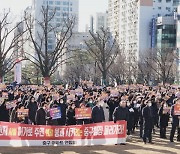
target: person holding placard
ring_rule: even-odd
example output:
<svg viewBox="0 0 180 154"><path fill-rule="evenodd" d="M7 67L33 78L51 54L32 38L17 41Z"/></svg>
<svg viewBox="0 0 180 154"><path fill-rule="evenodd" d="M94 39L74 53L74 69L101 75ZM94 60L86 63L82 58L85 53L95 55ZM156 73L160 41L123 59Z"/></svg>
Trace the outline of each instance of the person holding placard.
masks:
<svg viewBox="0 0 180 154"><path fill-rule="evenodd" d="M180 141L180 107L179 109L180 103L180 99L176 100L174 105L171 107L171 111L170 111L172 118L172 126L170 136L170 142L174 142L173 139L175 134L176 128L177 130L177 135L178 133L177 137L177 141Z"/></svg>
<svg viewBox="0 0 180 154"><path fill-rule="evenodd" d="M23 105L24 104L18 104L18 108L16 112L15 119L16 123L19 123L28 124L28 114L26 111L26 115L22 112L21 111L25 109Z"/></svg>

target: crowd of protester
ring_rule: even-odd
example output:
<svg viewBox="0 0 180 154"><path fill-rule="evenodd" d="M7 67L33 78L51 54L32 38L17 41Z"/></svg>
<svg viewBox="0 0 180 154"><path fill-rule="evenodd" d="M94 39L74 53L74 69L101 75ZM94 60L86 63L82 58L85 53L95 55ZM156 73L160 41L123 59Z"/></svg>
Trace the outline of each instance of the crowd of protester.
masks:
<svg viewBox="0 0 180 154"><path fill-rule="evenodd" d="M180 141L180 116L174 114L174 107L176 103L179 103L180 99L180 89L176 86L169 86L171 85L151 87L140 85L125 85L116 87L107 87L89 86L85 85L67 86L65 88L61 86L16 86L0 90L0 97L3 97L4 92L8 94L6 99L0 104L0 121L19 123L38 125L56 125L60 126L69 125L79 125L104 122L105 118L104 110L103 106L106 104L109 111L109 121L114 121L123 120L127 120L127 135L132 135L138 127L140 130L139 136L145 144L147 142L152 143L152 133L160 127L160 138L167 138L166 134L166 130L171 121L170 141L173 142L176 129L177 131L177 141ZM84 108L88 107L92 109L91 119L76 119L75 112L75 108ZM49 109L59 107L61 110L61 118L57 119L54 119L50 116ZM17 116L17 109L28 109L28 116L22 117ZM16 100L16 106L7 110L6 102L12 101ZM82 92L70 94L78 89L82 89ZM69 97L70 95L75 98Z"/></svg>

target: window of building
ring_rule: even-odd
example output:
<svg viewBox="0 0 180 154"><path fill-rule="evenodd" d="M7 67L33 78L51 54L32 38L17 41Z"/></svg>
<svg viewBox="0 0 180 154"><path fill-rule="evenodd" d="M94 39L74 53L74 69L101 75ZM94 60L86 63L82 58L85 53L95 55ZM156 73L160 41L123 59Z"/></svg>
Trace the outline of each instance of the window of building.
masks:
<svg viewBox="0 0 180 154"><path fill-rule="evenodd" d="M49 16L53 16L53 12L49 12Z"/></svg>
<svg viewBox="0 0 180 154"><path fill-rule="evenodd" d="M161 7L158 7L158 10L161 10Z"/></svg>
<svg viewBox="0 0 180 154"><path fill-rule="evenodd" d="M60 12L56 12L56 16L60 16Z"/></svg>
<svg viewBox="0 0 180 154"><path fill-rule="evenodd" d="M70 8L70 11L72 11L72 8Z"/></svg>
<svg viewBox="0 0 180 154"><path fill-rule="evenodd" d="M163 0L158 0L159 3L163 2L161 1Z"/></svg>
<svg viewBox="0 0 180 154"><path fill-rule="evenodd" d="M53 47L52 45L48 45L48 49L50 50L54 48Z"/></svg>
<svg viewBox="0 0 180 154"><path fill-rule="evenodd" d="M69 2L64 1L63 4L64 5L69 5Z"/></svg>
<svg viewBox="0 0 180 154"><path fill-rule="evenodd" d="M166 7L166 10L170 12L171 10L171 8L170 7Z"/></svg>
<svg viewBox="0 0 180 154"><path fill-rule="evenodd" d="M59 22L60 22L60 18L56 18L56 21Z"/></svg>
<svg viewBox="0 0 180 154"><path fill-rule="evenodd" d="M49 1L49 5L53 5L55 3L53 1Z"/></svg>
<svg viewBox="0 0 180 154"><path fill-rule="evenodd" d="M172 1L170 0L166 0L167 3L170 3Z"/></svg>
<svg viewBox="0 0 180 154"><path fill-rule="evenodd" d="M60 7L58 7L54 8L58 11L60 11Z"/></svg>
<svg viewBox="0 0 180 154"><path fill-rule="evenodd" d="M61 2L60 1L56 1L55 4L57 5L61 5Z"/></svg>

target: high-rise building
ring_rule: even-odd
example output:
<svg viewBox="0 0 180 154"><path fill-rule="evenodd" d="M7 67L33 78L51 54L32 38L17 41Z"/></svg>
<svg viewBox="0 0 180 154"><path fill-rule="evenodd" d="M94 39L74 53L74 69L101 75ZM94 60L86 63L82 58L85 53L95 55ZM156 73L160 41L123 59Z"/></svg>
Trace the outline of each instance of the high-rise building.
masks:
<svg viewBox="0 0 180 154"><path fill-rule="evenodd" d="M96 32L100 31L101 27L102 28L106 29L107 27L107 12L105 13L96 13Z"/></svg>
<svg viewBox="0 0 180 154"><path fill-rule="evenodd" d="M66 18L71 17L76 17L76 23L73 29L74 33L78 31L79 11L79 0L33 0L32 11L34 15L34 18L40 20L40 21L43 19L41 11L43 6L46 8L48 5L48 13L51 17L54 12L55 12L55 14L53 18L49 23L55 27L59 27L63 26L63 23ZM52 51L55 47L56 39L54 35L53 36L53 31L48 34L48 50ZM37 23L35 21L34 30L35 34L35 38L39 39L38 38L37 34L38 35L37 31L39 32L40 30ZM59 28L59 31L61 31L61 28Z"/></svg>
<svg viewBox="0 0 180 154"><path fill-rule="evenodd" d="M174 9L177 5L177 1L169 0L109 0L108 21L108 25L112 34L118 33L118 41L122 49L124 50L128 57L132 57L139 61L141 53L145 52L146 51L150 48L154 48L156 45L155 38L156 40L156 18L159 16L164 16L173 15L174 11Z"/></svg>

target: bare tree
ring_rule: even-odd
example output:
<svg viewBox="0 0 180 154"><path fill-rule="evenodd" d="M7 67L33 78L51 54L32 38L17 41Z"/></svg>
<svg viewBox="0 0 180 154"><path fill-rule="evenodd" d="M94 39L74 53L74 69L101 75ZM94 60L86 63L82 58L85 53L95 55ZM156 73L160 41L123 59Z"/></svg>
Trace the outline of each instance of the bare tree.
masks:
<svg viewBox="0 0 180 154"><path fill-rule="evenodd" d="M85 41L85 43L87 46L87 50L90 54L94 60L95 61L97 62L97 66L101 72L102 74L103 84L106 85L107 83L107 75L110 68L114 62L120 50L116 39L117 39L117 33L114 38L112 36L109 30L107 29L101 28L100 32L94 33L90 31L90 34L92 38L90 41Z"/></svg>
<svg viewBox="0 0 180 154"><path fill-rule="evenodd" d="M8 11L4 11L4 12L0 14L0 83L1 83L4 76L6 74L13 69L15 65L20 61L24 60L24 59L21 54L17 54L15 57L13 50L15 49L17 53L18 51L18 50L22 48L22 46L24 43L23 36L25 32L26 34L26 30L24 30L19 33L17 33L15 34L14 33L16 29L17 30L18 30L23 21L19 22L15 26L11 26L14 25L13 21L10 21L10 15L11 17L10 10ZM19 59L19 61L16 60Z"/></svg>
<svg viewBox="0 0 180 154"><path fill-rule="evenodd" d="M170 80L174 80L175 76L174 68L176 57L177 56L173 48L163 48L159 49L154 49L145 53L147 54L144 57L144 61L147 66L155 73L156 73L160 80L164 84L168 82L170 82Z"/></svg>
<svg viewBox="0 0 180 154"><path fill-rule="evenodd" d="M77 51L73 53L73 58L68 62L65 73L65 78L69 80L69 82L79 81L81 77L82 80L87 80L88 78L88 80L93 76L93 72L94 68L92 66L92 62L94 65L94 62L92 58L91 58L87 52L88 51L81 51L77 50Z"/></svg>
<svg viewBox="0 0 180 154"><path fill-rule="evenodd" d="M73 33L73 29L75 25L76 17L72 16L71 17L67 14L64 14L64 20L60 26L60 24L54 25L53 24L53 19L55 18L56 10L51 10L49 6L42 6L41 13L42 19L33 19L31 15L26 14L25 17L26 25L29 33L30 39L33 45L35 52L34 54L26 53L28 60L29 60L39 68L40 68L41 73L45 80L45 82L50 82L50 78L55 71L57 70L59 66L66 62L69 57L66 57L67 52L69 52L69 51L66 46L68 41L71 37ZM53 49L48 49L48 45L49 35L51 35L56 41L54 47L51 48ZM33 26L35 23L37 27L37 31L35 31L37 37L35 37L34 32Z"/></svg>
<svg viewBox="0 0 180 154"><path fill-rule="evenodd" d="M110 77L117 82L118 85L124 83L126 81L127 77L127 66L126 61L125 54L119 53L117 58L113 65L112 66L109 71Z"/></svg>

